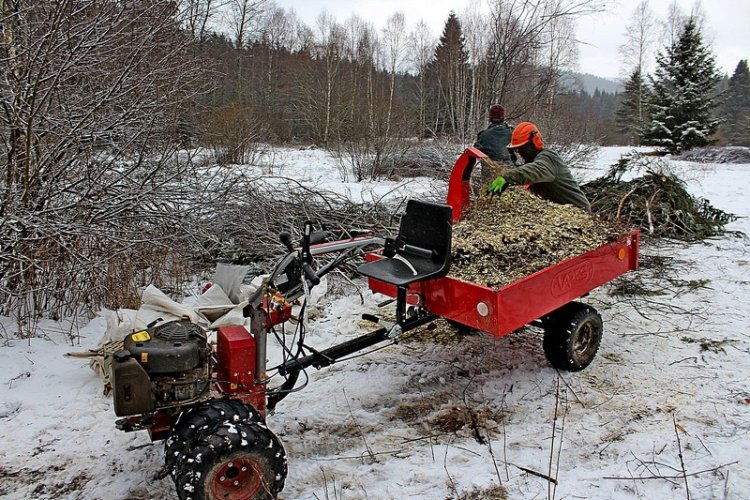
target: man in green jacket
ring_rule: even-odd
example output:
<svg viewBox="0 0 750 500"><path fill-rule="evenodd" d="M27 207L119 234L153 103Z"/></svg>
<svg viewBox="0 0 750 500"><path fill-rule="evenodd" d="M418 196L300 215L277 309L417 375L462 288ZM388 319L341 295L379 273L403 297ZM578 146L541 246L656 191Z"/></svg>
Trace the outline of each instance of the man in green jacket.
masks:
<svg viewBox="0 0 750 500"><path fill-rule="evenodd" d="M511 155L507 147L511 140L513 128L504 121L505 115L505 108L499 104L492 104L489 109L489 117L490 125L485 129L479 132L474 147L478 149L488 156L491 160L505 164L511 165ZM481 180L483 184L492 180L492 173L489 168L483 167L481 173Z"/></svg>
<svg viewBox="0 0 750 500"><path fill-rule="evenodd" d="M556 203L574 205L586 211L591 211L589 201L573 177L569 168L558 154L544 147L541 134L535 125L529 122L523 122L515 128L508 148L517 152L526 161L523 165L507 171L504 175L493 180L488 187L489 193L500 194L509 185L531 184L531 191L543 198Z"/></svg>

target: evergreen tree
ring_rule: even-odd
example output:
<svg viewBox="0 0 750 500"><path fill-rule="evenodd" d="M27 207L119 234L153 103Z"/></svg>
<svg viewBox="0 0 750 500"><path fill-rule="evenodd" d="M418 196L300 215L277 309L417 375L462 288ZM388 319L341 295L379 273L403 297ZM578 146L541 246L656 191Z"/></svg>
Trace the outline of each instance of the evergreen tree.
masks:
<svg viewBox="0 0 750 500"><path fill-rule="evenodd" d="M648 116L647 104L649 96L648 88L638 67L631 74L630 78L626 83L622 97L623 98L615 114L615 121L618 126L618 130L630 138L631 143L637 143Z"/></svg>
<svg viewBox="0 0 750 500"><path fill-rule="evenodd" d="M722 127L726 134L729 144L733 145L750 146L750 73L747 60L741 60L738 64L733 75L729 80L726 96L727 97L724 103L722 115L725 121Z"/></svg>
<svg viewBox="0 0 750 500"><path fill-rule="evenodd" d="M708 138L717 130L720 120L712 119L712 111L718 103L714 98L716 84L720 81L721 77L716 67L714 56L704 44L700 30L692 16L685 24L679 38L664 53L660 52L657 56L657 68L654 76L650 77L653 92L649 103L650 121L643 130L642 143L662 147L673 153L709 144L713 142Z"/></svg>
<svg viewBox="0 0 750 500"><path fill-rule="evenodd" d="M432 134L466 135L469 124L468 108L470 96L469 86L470 80L470 70L462 27L456 15L451 11L446 22L432 62L427 69L427 77L432 86L432 99L430 112L432 125Z"/></svg>

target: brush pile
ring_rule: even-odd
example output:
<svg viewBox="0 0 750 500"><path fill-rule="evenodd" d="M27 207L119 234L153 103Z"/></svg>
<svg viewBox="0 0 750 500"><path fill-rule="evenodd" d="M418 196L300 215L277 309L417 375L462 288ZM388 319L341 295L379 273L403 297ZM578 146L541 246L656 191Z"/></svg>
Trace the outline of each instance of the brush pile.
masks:
<svg viewBox="0 0 750 500"><path fill-rule="evenodd" d="M617 239L628 230L618 224L612 224L574 206L557 204L542 199L521 187L511 187L500 196L482 195L479 199L453 228L453 246L451 276L493 288L499 288L564 260L581 254Z"/></svg>
<svg viewBox="0 0 750 500"><path fill-rule="evenodd" d="M661 238L671 238L691 242L722 234L726 224L736 219L734 215L713 207L706 199L692 197L687 191L684 182L674 175L650 171L641 177L626 181L620 180L617 170L622 171L623 165L616 165L608 175L581 186L591 203L593 212L611 221L618 221L632 227L639 228L645 235Z"/></svg>

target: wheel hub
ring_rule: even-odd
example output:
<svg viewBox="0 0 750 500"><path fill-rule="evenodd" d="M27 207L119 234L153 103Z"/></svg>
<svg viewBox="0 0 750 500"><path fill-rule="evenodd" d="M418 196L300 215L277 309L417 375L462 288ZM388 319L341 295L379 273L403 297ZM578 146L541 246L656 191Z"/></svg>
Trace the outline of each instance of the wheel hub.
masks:
<svg viewBox="0 0 750 500"><path fill-rule="evenodd" d="M573 347L573 353L577 360L585 359L591 350L595 348L596 340L595 327L592 321L586 321L580 325L575 337Z"/></svg>
<svg viewBox="0 0 750 500"><path fill-rule="evenodd" d="M212 479L210 488L212 497L216 499L237 500L245 500L252 499L264 486L261 472L256 461L248 458L234 458L223 463L216 471Z"/></svg>

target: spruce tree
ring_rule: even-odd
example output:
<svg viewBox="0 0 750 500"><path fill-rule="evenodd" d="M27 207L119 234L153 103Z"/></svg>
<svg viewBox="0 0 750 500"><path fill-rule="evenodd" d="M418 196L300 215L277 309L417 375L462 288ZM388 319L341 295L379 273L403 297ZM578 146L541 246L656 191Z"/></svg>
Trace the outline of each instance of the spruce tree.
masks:
<svg viewBox="0 0 750 500"><path fill-rule="evenodd" d="M704 44L700 30L692 16L685 24L680 36L671 46L667 47L665 53L659 52L657 56L657 66L654 76L650 77L652 94L649 104L650 118L642 134L642 144L659 146L673 153L712 143L710 136L717 130L720 120L712 119L712 112L718 103L715 98L715 88L721 77L717 69L714 56Z"/></svg>
<svg viewBox="0 0 750 500"><path fill-rule="evenodd" d="M630 138L631 142L637 143L645 122L648 116L647 104L649 96L647 85L642 76L640 69L636 68L632 73L625 85L623 94L623 98L615 114L615 121L618 126L618 131L628 135Z"/></svg>
<svg viewBox="0 0 750 500"><path fill-rule="evenodd" d="M750 146L750 73L747 60L740 60L732 76L729 80L722 115L725 121L722 126L730 145Z"/></svg>
<svg viewBox="0 0 750 500"><path fill-rule="evenodd" d="M468 107L470 95L468 87L470 70L462 27L457 16L451 11L444 26L443 31L435 51L433 60L427 68L427 76L432 86L433 96L431 113L433 117L433 132L437 135L444 134L461 136L466 133L469 124Z"/></svg>

